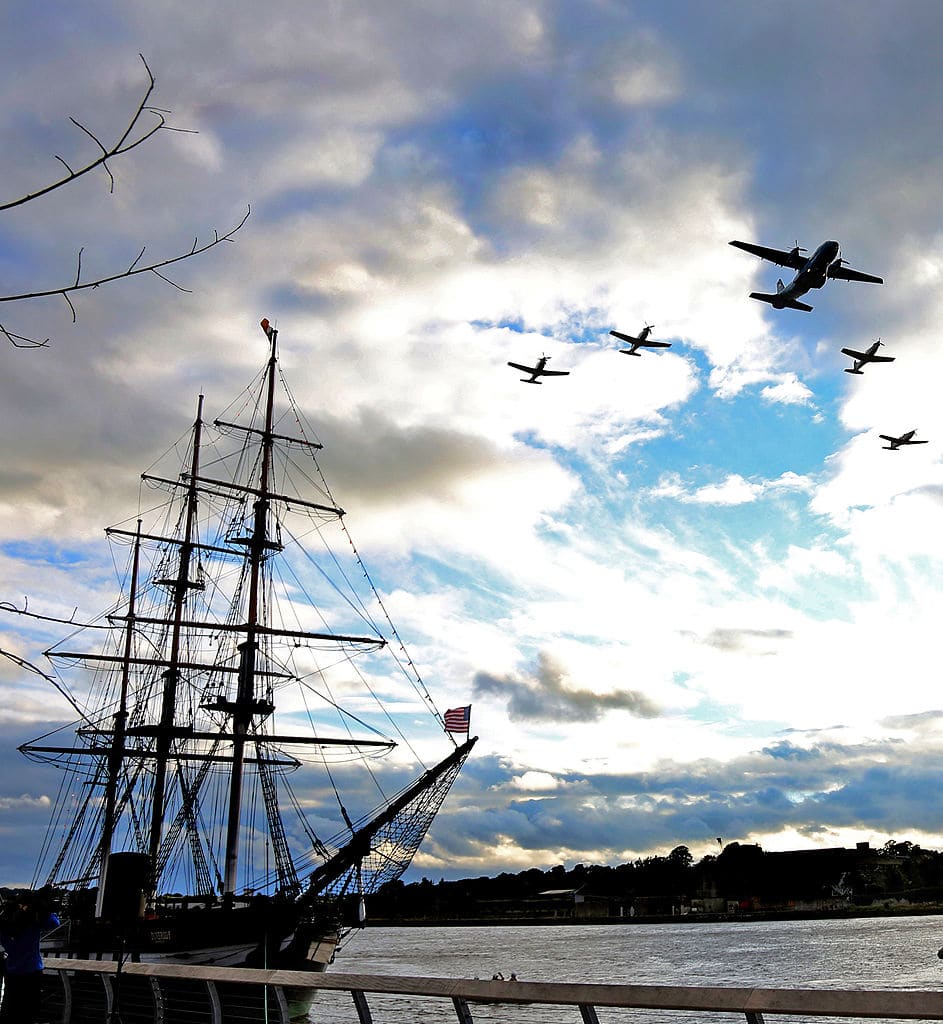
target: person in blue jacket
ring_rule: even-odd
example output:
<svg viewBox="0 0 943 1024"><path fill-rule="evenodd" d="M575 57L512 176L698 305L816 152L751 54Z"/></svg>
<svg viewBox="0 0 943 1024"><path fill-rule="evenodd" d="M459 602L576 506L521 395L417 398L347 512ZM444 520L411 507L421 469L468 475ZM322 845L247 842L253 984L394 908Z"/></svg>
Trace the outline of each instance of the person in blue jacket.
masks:
<svg viewBox="0 0 943 1024"><path fill-rule="evenodd" d="M14 899L5 903L0 914L0 943L5 953L3 972L3 997L0 1006L0 1023L5 1024L35 1024L39 1010L43 962L40 950L41 935L60 924L58 916L50 910L47 902L38 894L27 890L19 892Z"/></svg>

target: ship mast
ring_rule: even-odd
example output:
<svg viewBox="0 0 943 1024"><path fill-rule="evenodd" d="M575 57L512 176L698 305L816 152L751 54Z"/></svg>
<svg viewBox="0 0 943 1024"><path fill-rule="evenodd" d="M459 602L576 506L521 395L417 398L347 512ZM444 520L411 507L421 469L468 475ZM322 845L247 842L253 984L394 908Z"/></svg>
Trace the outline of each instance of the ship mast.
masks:
<svg viewBox="0 0 943 1024"><path fill-rule="evenodd" d="M199 395L197 416L193 428L193 442L189 480L186 499L186 516L184 533L180 547L176 578L156 581L172 587L173 618L168 666L165 672L160 715L156 738L156 765L149 834L149 853L155 876L153 882L156 888L156 870L163 830L164 808L169 755L173 737L185 731L174 729L174 718L178 685L180 677L180 651L183 632L184 613L188 592L201 584L190 581L190 567L193 550L197 509L200 450L202 434L204 397Z"/></svg>
<svg viewBox="0 0 943 1024"><path fill-rule="evenodd" d="M112 844L115 828L118 784L123 761L128 714L128 698L133 637L135 625L135 615L140 559L141 521L138 520L134 543L127 620L126 624L118 711L114 714L114 730L112 744L108 759L105 792L104 816L100 852L100 876L103 881Z"/></svg>
<svg viewBox="0 0 943 1024"><path fill-rule="evenodd" d="M123 614L107 614L109 625L123 630L123 642L100 653L52 649L49 657L100 667L117 685L111 722L84 717L76 731L78 745L49 744L43 736L19 749L36 760L82 757L101 759L95 784L105 783L97 823L79 813L49 879L55 879L66 855L75 858L69 877L90 877L98 866L102 875L121 834L136 852L146 852L152 866L151 896L167 883L161 879L186 829L198 893L209 894L215 888L231 900L246 853L239 847L250 790L247 770L257 769L277 866L279 891L289 892L299 884L279 816L273 773L301 764L281 748L299 746L383 751L397 746L391 739L268 731L263 738L258 729L275 711L269 687L294 677L291 666L270 658L269 644L282 641L296 648L311 642L337 644L360 651L384 647L384 638L297 628L269 621L270 557L283 549L275 518L282 508L314 516L343 517L343 509L302 497L276 479L277 453L283 444L309 450L322 447L315 441L275 433L277 332L262 321L271 348L254 405L259 426L213 421L223 431L243 431L248 436L231 480L227 472L202 476L203 395L200 399L182 472L169 479L145 473L141 478L182 494L174 536L112 527L107 534L131 539L134 546L129 598ZM240 564L232 594L215 576L210 595L233 601L225 618L200 612L193 602L194 591L203 589L203 558L231 567L234 556ZM213 885L203 853L199 812L205 780L212 784L213 832L205 834L217 881ZM164 592L156 608L152 589L142 585L147 544L157 544L163 570L150 582ZM219 680L216 694L204 685L199 707L212 713L212 723L187 717L181 705L196 696L196 680ZM209 510L207 538L198 521ZM182 795L174 795L176 777ZM221 525L226 534L211 535ZM187 641L209 635L209 641Z"/></svg>
<svg viewBox="0 0 943 1024"><path fill-rule="evenodd" d="M246 741L254 715L270 713L272 707L255 699L256 658L258 647L259 606L262 564L269 546L267 538L268 513L270 504L270 474L272 458L275 379L277 363L277 329L269 328L266 332L271 344L267 373L265 424L261 437L261 452L258 497L255 501L252 534L246 539L249 568L249 588L245 640L239 645L240 657L236 700L230 709L232 714L232 763L228 811L223 892L231 896L235 891L239 852L240 821Z"/></svg>

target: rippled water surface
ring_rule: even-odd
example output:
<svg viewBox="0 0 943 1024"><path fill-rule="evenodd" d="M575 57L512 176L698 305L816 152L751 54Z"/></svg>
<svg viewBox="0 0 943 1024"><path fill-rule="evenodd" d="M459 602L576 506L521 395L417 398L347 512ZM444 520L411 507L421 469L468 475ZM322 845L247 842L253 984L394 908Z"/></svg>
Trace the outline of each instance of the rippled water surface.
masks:
<svg viewBox="0 0 943 1024"><path fill-rule="evenodd" d="M427 977L491 978L493 974L515 972L520 980L778 988L811 987L850 989L943 989L943 961L936 955L943 942L943 916L841 920L504 927L369 928L350 937L332 969L336 972ZM581 1021L577 1009L474 1006L474 1021ZM445 1001L437 1007L397 1007L379 1001L374 1021L456 1021L455 1010ZM599 1009L599 1021L676 1021L721 1024L745 1020L740 1015L661 1015ZM312 1021L356 1020L356 1016L335 1017L320 997Z"/></svg>

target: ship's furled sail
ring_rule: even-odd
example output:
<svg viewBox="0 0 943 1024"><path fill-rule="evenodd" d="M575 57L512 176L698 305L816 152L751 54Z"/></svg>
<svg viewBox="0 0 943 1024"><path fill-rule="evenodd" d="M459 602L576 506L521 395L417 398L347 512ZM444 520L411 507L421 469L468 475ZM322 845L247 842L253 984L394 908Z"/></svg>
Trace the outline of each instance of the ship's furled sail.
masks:
<svg viewBox="0 0 943 1024"><path fill-rule="evenodd" d="M252 386L220 418L205 422L201 396L192 428L172 451L176 466L157 465L141 477L144 512L107 531L122 569L122 598L104 615L45 652L81 719L20 748L31 759L54 762L68 772L36 881L86 895L87 918L96 888L94 928L81 932L78 895L71 915L82 943L106 943L107 924L128 911L121 887L141 902L133 932L141 949L199 959L195 946L258 946L247 938L259 921L279 921L264 950L297 967L336 924L336 915L406 869L475 741L456 747L370 582L318 463L320 444L293 401L278 367L276 329L263 320L270 356ZM417 740L405 735L389 706L406 703L413 722L420 707L430 722ZM411 743L426 752L433 742L449 744L448 755L427 770ZM251 950L211 962L258 963ZM419 766L419 778L406 782L407 766ZM247 927L232 916L242 909Z"/></svg>

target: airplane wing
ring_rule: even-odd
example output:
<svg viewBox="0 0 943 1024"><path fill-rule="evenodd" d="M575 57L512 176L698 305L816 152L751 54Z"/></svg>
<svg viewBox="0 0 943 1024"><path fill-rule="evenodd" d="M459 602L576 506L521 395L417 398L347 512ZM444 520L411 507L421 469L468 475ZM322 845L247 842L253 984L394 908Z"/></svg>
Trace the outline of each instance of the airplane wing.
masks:
<svg viewBox="0 0 943 1024"><path fill-rule="evenodd" d="M808 257L792 251L776 249L750 243L735 240L728 243L733 246L776 264L798 270L804 266Z"/></svg>
<svg viewBox="0 0 943 1024"><path fill-rule="evenodd" d="M508 362L507 366L508 365L523 372L531 373L535 373L535 368L514 362Z"/></svg>
<svg viewBox="0 0 943 1024"><path fill-rule="evenodd" d="M623 341L637 347L671 347L672 343L649 340L641 340L637 337L631 336L614 330L610 330L610 335L614 336Z"/></svg>
<svg viewBox="0 0 943 1024"><path fill-rule="evenodd" d="M545 370L540 371L540 376L560 376L569 375L569 371Z"/></svg>
<svg viewBox="0 0 943 1024"><path fill-rule="evenodd" d="M848 348L842 348L840 352L857 360L862 360L868 362L889 362L894 361L896 357L883 356L852 350Z"/></svg>
<svg viewBox="0 0 943 1024"><path fill-rule="evenodd" d="M863 273L841 265L837 267L830 266L827 273L828 278L861 282L883 284L883 278Z"/></svg>

